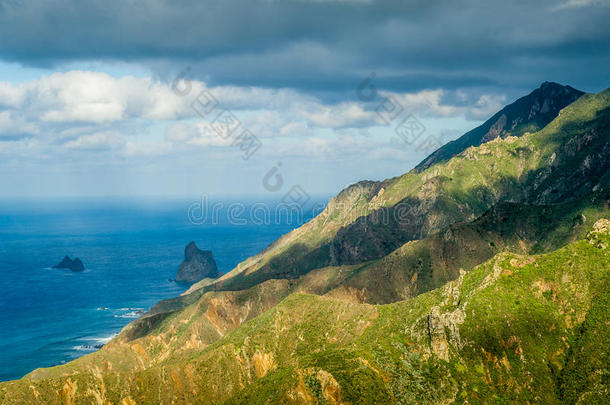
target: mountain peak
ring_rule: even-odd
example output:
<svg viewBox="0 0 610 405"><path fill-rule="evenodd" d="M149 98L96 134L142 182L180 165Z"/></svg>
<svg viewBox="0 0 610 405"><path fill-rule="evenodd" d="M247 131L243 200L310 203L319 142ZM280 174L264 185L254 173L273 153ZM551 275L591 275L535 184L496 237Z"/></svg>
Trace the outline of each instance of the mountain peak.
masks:
<svg viewBox="0 0 610 405"><path fill-rule="evenodd" d="M571 94L580 96L585 93L581 91L576 89L569 85L563 85L559 83L554 82L544 81L539 87L530 94L534 93L539 92L546 96L551 97L556 97L562 95Z"/></svg>
<svg viewBox="0 0 610 405"><path fill-rule="evenodd" d="M571 87L569 86L565 86L555 82L545 81L540 85L539 89L543 89L555 87L555 88L558 87L564 88L565 87Z"/></svg>
<svg viewBox="0 0 610 405"><path fill-rule="evenodd" d="M499 137L515 136L519 137L527 132L534 132L540 130L555 118L561 110L579 98L585 93L570 86L553 82L545 81L536 89L505 107L480 126L468 132L461 137L444 145L421 162L414 170L421 171L435 164L447 160L472 146L478 146Z"/></svg>
<svg viewBox="0 0 610 405"><path fill-rule="evenodd" d="M197 254L200 250L194 241L192 241L186 246L185 251L185 258L189 260Z"/></svg>

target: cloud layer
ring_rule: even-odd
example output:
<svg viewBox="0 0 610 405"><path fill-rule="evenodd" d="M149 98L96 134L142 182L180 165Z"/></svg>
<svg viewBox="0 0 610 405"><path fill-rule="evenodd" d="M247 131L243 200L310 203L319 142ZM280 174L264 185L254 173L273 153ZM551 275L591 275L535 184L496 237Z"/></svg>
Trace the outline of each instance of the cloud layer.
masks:
<svg viewBox="0 0 610 405"><path fill-rule="evenodd" d="M200 117L192 106L193 100L204 91L214 96L221 107L239 113L244 125L261 138L286 137L291 135L306 136L317 130L335 130L345 128L362 128L386 125L376 110L382 97L391 97L411 113L423 117L446 117L462 115L475 120L485 118L500 108L505 99L502 95L487 95L471 101L463 92L450 92L440 89L410 93L380 92L376 101L366 102L357 99L336 103L327 103L313 96L293 90L250 87L222 86L210 87L199 80L177 81L178 91L173 90L172 84L151 79L126 76L116 78L102 72L70 71L65 73L55 73L39 79L18 84L0 81L0 104L4 110L0 114L0 137L39 137L51 139L58 145L77 148L100 147L104 144L119 146L127 144L118 138L127 137L139 128L166 122L170 123L165 138L173 142L181 142L194 137L209 138L208 145L222 144L217 135L204 130L216 116ZM188 85L188 94L180 94L180 85Z"/></svg>
<svg viewBox="0 0 610 405"><path fill-rule="evenodd" d="M441 124L429 127L429 133L441 138L454 126L456 118L468 128L496 111L504 100L504 96L498 94L470 99L464 92L438 89L407 93L379 91L374 100L359 100L355 92L352 101L329 102L299 90L232 86L209 86L202 81L188 78L168 83L148 77L123 76L115 77L103 72L85 71L54 72L22 83L0 82L0 156L5 174L13 170L38 172L52 167L65 173L99 171L104 175L104 167L122 168L127 172L155 166L169 165L174 176L184 166L199 166L205 170L217 171L215 167L233 162L233 175L253 167L258 171L253 181L275 160L291 160L297 167L304 162L322 167L366 155L370 161L384 160L377 168L401 161L401 167L393 170L405 170L424 156L425 151L415 151L396 141L393 124L389 125L380 112L381 101L388 98L400 104L406 114L414 114L422 120ZM264 146L250 162L243 162L239 148L231 147L235 140L221 137L214 126L220 111L228 111L240 121L241 127L257 137ZM201 94L210 94L218 103L217 111L201 117L191 104ZM335 173L340 183L348 174L343 166ZM363 176L370 172L361 166L355 170ZM349 173L350 180L357 177L357 173ZM452 131L451 138L460 132Z"/></svg>
<svg viewBox="0 0 610 405"><path fill-rule="evenodd" d="M308 91L351 90L354 84L371 71L379 72L380 86L389 90L410 92L430 88L454 88L481 86L528 89L545 80L554 80L593 90L606 86L610 47L609 9L607 0L485 1L466 0L462 2L410 0L333 1L289 0L174 1L66 0L18 2L3 0L0 5L0 57L22 63L47 66L73 60L108 59L146 63L163 75L189 63L200 78L212 84L281 88L288 87Z"/></svg>

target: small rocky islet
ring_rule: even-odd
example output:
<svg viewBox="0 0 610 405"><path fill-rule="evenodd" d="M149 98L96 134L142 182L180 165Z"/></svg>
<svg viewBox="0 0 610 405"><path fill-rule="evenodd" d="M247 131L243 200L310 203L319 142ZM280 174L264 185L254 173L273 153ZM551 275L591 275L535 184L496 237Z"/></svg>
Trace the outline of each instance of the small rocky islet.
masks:
<svg viewBox="0 0 610 405"><path fill-rule="evenodd" d="M61 262L54 266L52 267L55 269L66 269L70 270L74 272L80 272L85 270L85 268L83 262L78 258L76 258L72 260L69 256L65 256L62 260Z"/></svg>
<svg viewBox="0 0 610 405"><path fill-rule="evenodd" d="M185 258L178 270L175 281L182 283L195 283L203 279L208 278L214 279L220 277L221 274L218 269L212 253L212 251L199 249L195 243L192 241L185 247Z"/></svg>

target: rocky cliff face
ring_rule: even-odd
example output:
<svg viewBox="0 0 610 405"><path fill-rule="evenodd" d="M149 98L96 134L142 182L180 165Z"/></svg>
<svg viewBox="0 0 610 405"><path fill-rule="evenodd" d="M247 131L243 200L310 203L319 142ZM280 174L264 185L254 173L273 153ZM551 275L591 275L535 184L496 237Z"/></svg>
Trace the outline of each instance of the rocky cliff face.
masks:
<svg viewBox="0 0 610 405"><path fill-rule="evenodd" d="M222 274L219 272L211 251L199 249L194 242L190 242L185 249L185 258L179 268L176 279L177 282L194 283L206 278L216 279Z"/></svg>

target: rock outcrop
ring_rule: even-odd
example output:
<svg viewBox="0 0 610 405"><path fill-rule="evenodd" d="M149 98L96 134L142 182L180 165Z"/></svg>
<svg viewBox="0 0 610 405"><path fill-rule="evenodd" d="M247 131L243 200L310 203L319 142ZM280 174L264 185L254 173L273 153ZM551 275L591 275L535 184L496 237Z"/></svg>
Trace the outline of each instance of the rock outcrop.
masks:
<svg viewBox="0 0 610 405"><path fill-rule="evenodd" d="M211 251L207 250L200 250L194 242L190 242L185 249L185 258L179 268L176 278L176 282L194 283L206 278L217 278L221 276L221 273L219 272Z"/></svg>
<svg viewBox="0 0 610 405"><path fill-rule="evenodd" d="M595 222L594 226L592 231L587 234L587 239L588 243L595 246L600 249L604 250L608 247L605 241L604 236L610 235L610 220L604 218Z"/></svg>
<svg viewBox="0 0 610 405"><path fill-rule="evenodd" d="M65 256L61 262L54 266L53 267L53 268L58 269L68 269L72 271L77 272L84 271L85 269L84 265L80 259L76 257L73 261L69 256Z"/></svg>

